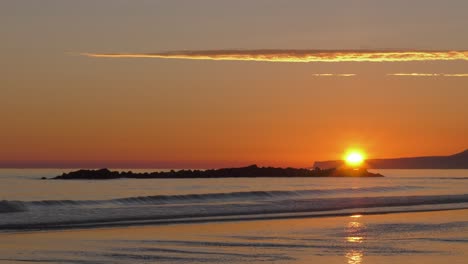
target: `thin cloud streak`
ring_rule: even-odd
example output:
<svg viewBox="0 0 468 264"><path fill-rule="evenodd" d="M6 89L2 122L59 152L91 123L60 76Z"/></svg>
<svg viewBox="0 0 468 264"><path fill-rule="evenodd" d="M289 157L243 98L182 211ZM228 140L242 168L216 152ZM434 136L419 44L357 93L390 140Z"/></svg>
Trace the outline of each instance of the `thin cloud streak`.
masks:
<svg viewBox="0 0 468 264"><path fill-rule="evenodd" d="M393 76L412 77L468 77L468 74L463 73L461 74L455 74L437 73L393 73L391 74L386 74L389 76Z"/></svg>
<svg viewBox="0 0 468 264"><path fill-rule="evenodd" d="M80 53L84 56L98 58L146 58L169 59L206 60L245 61L284 62L383 62L400 62L423 61L454 61L459 60L464 61L468 61L468 51L463 50L441 51L407 50L201 50L199 51L188 50L184 51L176 51L153 53Z"/></svg>

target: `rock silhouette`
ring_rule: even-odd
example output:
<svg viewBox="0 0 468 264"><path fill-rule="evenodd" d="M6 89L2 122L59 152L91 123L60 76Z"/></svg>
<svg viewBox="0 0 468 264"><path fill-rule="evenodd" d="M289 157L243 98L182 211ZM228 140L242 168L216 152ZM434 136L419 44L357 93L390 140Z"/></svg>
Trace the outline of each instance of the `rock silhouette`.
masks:
<svg viewBox="0 0 468 264"><path fill-rule="evenodd" d="M259 167L255 164L250 166L237 168L229 168L202 170L180 170L176 171L172 170L168 172L164 171L156 172L135 173L130 171L124 172L112 171L108 169L90 170L81 170L65 173L59 176L52 178L65 180L70 179L77 179L100 180L126 178L147 179L162 178L160 179L195 178L255 178L278 177L384 177L381 174L371 173L364 169L327 169L323 170L318 168L312 170L301 168L286 168L264 167Z"/></svg>
<svg viewBox="0 0 468 264"><path fill-rule="evenodd" d="M374 169L468 169L468 149L464 151L450 156L437 156L415 157L402 158L384 159L370 159L366 161L366 167ZM344 165L344 161L338 160L333 161L320 161L314 163L314 167L318 167L322 169L333 168L338 168Z"/></svg>

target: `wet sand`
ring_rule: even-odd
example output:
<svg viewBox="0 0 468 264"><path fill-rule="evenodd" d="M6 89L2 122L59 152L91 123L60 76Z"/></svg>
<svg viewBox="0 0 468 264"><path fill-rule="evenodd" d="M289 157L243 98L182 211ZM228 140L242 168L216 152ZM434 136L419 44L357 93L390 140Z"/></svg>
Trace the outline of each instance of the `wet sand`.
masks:
<svg viewBox="0 0 468 264"><path fill-rule="evenodd" d="M416 213L404 213L380 215L357 215L350 217L334 217L247 221L194 224L179 224L169 225L88 229L10 233L0 233L0 263L223 263L346 263L350 264L369 263L465 263L468 258L468 210L447 211Z"/></svg>

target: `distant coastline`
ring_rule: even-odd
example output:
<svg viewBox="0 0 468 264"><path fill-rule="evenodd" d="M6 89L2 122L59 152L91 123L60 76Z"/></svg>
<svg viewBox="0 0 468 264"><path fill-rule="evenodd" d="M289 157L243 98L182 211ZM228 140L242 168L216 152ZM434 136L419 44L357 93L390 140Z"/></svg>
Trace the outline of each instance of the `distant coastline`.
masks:
<svg viewBox="0 0 468 264"><path fill-rule="evenodd" d="M436 156L416 157L381 159L372 159L366 160L366 168L373 169L468 169L468 149L464 151L450 156ZM334 160L330 161L319 161L314 163L313 167L320 168L321 169L338 168L344 165L344 162L340 160Z"/></svg>
<svg viewBox="0 0 468 264"><path fill-rule="evenodd" d="M51 179L62 180L84 179L89 180L100 180L126 178L145 179L186 179L209 178L266 178L273 177L277 178L282 177L383 177L383 175L376 173L371 173L364 169L337 169L333 168L329 169L321 169L287 168L259 167L255 164L250 166L237 168L228 168L204 170L184 170L159 172L143 173L112 171L108 169L90 170L80 170L74 171L57 176Z"/></svg>

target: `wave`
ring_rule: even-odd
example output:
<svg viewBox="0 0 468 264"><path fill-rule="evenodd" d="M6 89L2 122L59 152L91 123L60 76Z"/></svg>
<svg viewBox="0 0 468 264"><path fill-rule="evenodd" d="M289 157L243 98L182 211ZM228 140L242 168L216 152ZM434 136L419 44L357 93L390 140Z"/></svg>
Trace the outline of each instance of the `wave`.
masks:
<svg viewBox="0 0 468 264"><path fill-rule="evenodd" d="M81 206L104 205L111 204L122 205L169 204L220 202L246 200L246 201L269 200L308 196L312 197L333 194L356 194L374 192L378 193L398 191L405 191L423 188L418 186L400 186L398 187L375 187L353 188L322 189L296 190L251 191L245 192L212 193L198 194L170 195L139 196L106 200L52 200L30 201L25 202L21 201L3 201L6 203L14 204L17 208L21 207L23 211L30 207L59 206ZM0 212L9 212L8 210L2 211L0 208Z"/></svg>
<svg viewBox="0 0 468 264"><path fill-rule="evenodd" d="M126 198L116 199L111 201L118 203L130 204L137 203L156 203L199 202L220 201L224 201L244 199L252 200L265 199L279 199L291 197L312 196L316 195L337 194L343 193L354 194L370 192L390 192L398 190L404 190L417 189L422 188L417 186L405 186L403 187L379 187L357 188L350 188L306 190L283 191L285 190L263 191L238 192L222 193L197 194L177 195L167 195L147 196Z"/></svg>
<svg viewBox="0 0 468 264"><path fill-rule="evenodd" d="M245 214L233 215L229 214L225 215L209 215L202 217L197 217L189 216L177 218L132 217L114 219L116 218L101 219L94 221L76 221L60 222L42 223L20 224L14 224L0 225L0 232L42 231L49 230L86 229L99 228L122 227L149 225L193 224L202 223L221 222L244 221L272 220L291 219L315 218L332 217L344 217L356 215L380 215L404 213L410 213L433 212L457 210L468 210L468 205L450 208L413 208L388 208L381 210L363 210L365 209L339 211L341 210L321 212L322 213L306 212L274 213L271 214L267 213Z"/></svg>
<svg viewBox="0 0 468 264"><path fill-rule="evenodd" d="M23 202L15 201L0 201L0 213L8 213L21 212L26 210L26 207L24 203Z"/></svg>
<svg viewBox="0 0 468 264"><path fill-rule="evenodd" d="M139 207L133 204L107 207L79 207L73 206L34 208L22 217L13 215L0 218L0 230L37 230L99 227L150 224L162 224L191 223L217 221L239 221L265 219L279 219L283 218L339 216L357 213L366 214L379 214L401 212L450 210L457 209L468 209L468 194L461 194L457 195L403 196L358 197L320 198L296 197L291 199L262 200L245 203L244 201L227 203L171 204L158 205L148 204Z"/></svg>

